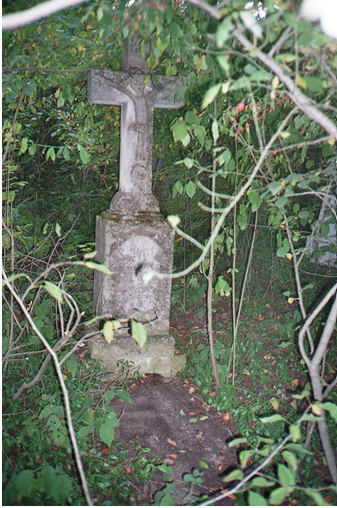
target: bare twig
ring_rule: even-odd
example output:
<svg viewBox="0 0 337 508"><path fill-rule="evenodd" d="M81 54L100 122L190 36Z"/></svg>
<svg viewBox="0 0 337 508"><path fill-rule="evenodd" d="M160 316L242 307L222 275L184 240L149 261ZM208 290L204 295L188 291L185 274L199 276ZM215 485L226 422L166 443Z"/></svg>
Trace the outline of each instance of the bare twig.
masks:
<svg viewBox="0 0 337 508"><path fill-rule="evenodd" d="M50 0L40 4L39 4L29 9L15 13L6 15L2 17L2 29L13 29L18 27L23 26L60 11L84 2L89 0Z"/></svg>
<svg viewBox="0 0 337 508"><path fill-rule="evenodd" d="M55 367L61 387L63 393L68 426L70 436L74 452L75 458L86 500L89 506L93 505L86 480L80 455L72 422L68 391L64 381L60 364L58 360L57 354L51 347L48 342L38 329L28 311L23 301L19 296L9 281L5 271L3 268L3 278L4 282L16 301L17 301L30 325L41 341L53 359Z"/></svg>

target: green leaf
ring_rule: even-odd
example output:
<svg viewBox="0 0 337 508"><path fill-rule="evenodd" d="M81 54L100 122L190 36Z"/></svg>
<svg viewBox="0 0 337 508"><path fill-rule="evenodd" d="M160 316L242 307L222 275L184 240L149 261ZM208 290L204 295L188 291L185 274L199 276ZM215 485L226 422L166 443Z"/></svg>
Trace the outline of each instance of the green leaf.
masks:
<svg viewBox="0 0 337 508"><path fill-rule="evenodd" d="M194 164L194 159L192 159L188 157L184 158L182 162L183 162L188 169L190 169ZM181 186L181 190L180 194L182 193L183 189L182 184ZM181 182L176 182L176 184L181 184Z"/></svg>
<svg viewBox="0 0 337 508"><path fill-rule="evenodd" d="M252 485L258 487L269 487L275 485L275 483L276 482L272 481L265 479L267 478L255 476L252 481Z"/></svg>
<svg viewBox="0 0 337 508"><path fill-rule="evenodd" d="M257 452L254 450L244 450L240 452L240 465L244 470L247 465L248 460Z"/></svg>
<svg viewBox="0 0 337 508"><path fill-rule="evenodd" d="M30 155L34 155L36 151L36 146L34 142L32 142L32 144L29 148L28 150Z"/></svg>
<svg viewBox="0 0 337 508"><path fill-rule="evenodd" d="M82 147L80 146L82 145L77 145L80 147L79 150L80 157L83 164L87 164L89 160L89 153L88 155L87 150Z"/></svg>
<svg viewBox="0 0 337 508"><path fill-rule="evenodd" d="M91 269L94 269L101 272L106 274L111 275L112 273L106 266L89 261L90 262L84 262L83 265Z"/></svg>
<svg viewBox="0 0 337 508"><path fill-rule="evenodd" d="M185 191L187 195L191 198L193 197L196 191L196 186L195 182L191 181L189 181L185 186Z"/></svg>
<svg viewBox="0 0 337 508"><path fill-rule="evenodd" d="M215 146L219 137L219 132L218 123L217 121L213 121L212 124L212 134L214 142L214 144Z"/></svg>
<svg viewBox="0 0 337 508"><path fill-rule="evenodd" d="M70 156L69 151L66 146L65 148L64 146L64 148L62 153L65 160L69 160Z"/></svg>
<svg viewBox="0 0 337 508"><path fill-rule="evenodd" d="M105 341L109 344L113 341L114 331L113 321L106 321L103 326L103 333Z"/></svg>
<svg viewBox="0 0 337 508"><path fill-rule="evenodd" d="M297 467L297 457L292 453L287 450L285 450L281 452L284 459L291 468L296 469Z"/></svg>
<svg viewBox="0 0 337 508"><path fill-rule="evenodd" d="M289 249L283 246L281 247L277 250L276 255L279 257L285 257L288 252Z"/></svg>
<svg viewBox="0 0 337 508"><path fill-rule="evenodd" d="M269 499L270 504L276 505L280 505L284 500L288 494L288 489L283 487L281 487L272 491L270 496Z"/></svg>
<svg viewBox="0 0 337 508"><path fill-rule="evenodd" d="M279 421L286 421L282 416L278 414L275 414L268 417L260 418L260 420L264 423L273 423Z"/></svg>
<svg viewBox="0 0 337 508"><path fill-rule="evenodd" d="M231 447L233 447L244 443L248 443L247 439L245 438L237 438L229 442L228 446Z"/></svg>
<svg viewBox="0 0 337 508"><path fill-rule="evenodd" d="M333 155L333 147L329 144L328 143L324 145L322 151L322 155L325 157L329 157Z"/></svg>
<svg viewBox="0 0 337 508"><path fill-rule="evenodd" d="M252 490L250 490L248 494L248 504L251 506L266 506L268 505L268 501L264 497L257 493Z"/></svg>
<svg viewBox="0 0 337 508"><path fill-rule="evenodd" d="M173 125L172 130L175 143L176 142L181 141L186 138L186 137L188 134L187 128L185 122L183 121L178 121Z"/></svg>
<svg viewBox="0 0 337 508"><path fill-rule="evenodd" d="M314 501L316 505L321 506L331 506L323 497L320 493L314 491L307 488L305 491L305 493L311 497Z"/></svg>
<svg viewBox="0 0 337 508"><path fill-rule="evenodd" d="M287 467L283 464L278 464L278 477L281 483L289 485L294 485L296 484L294 475L292 471Z"/></svg>
<svg viewBox="0 0 337 508"><path fill-rule="evenodd" d="M209 468L206 462L205 462L201 460L199 460L199 466L202 468L208 469Z"/></svg>
<svg viewBox="0 0 337 508"><path fill-rule="evenodd" d="M23 277L27 278L27 279L31 284L32 282L32 281L29 276L23 273L19 274L14 274L9 276L8 279L9 282L13 281L21 277ZM4 286L4 283L3 284Z"/></svg>
<svg viewBox="0 0 337 508"><path fill-rule="evenodd" d="M49 430L53 431L59 429L61 425L61 422L57 416L58 415L52 414L48 417L46 424L46 426Z"/></svg>
<svg viewBox="0 0 337 508"><path fill-rule="evenodd" d="M301 439L301 432L300 428L296 425L290 425L289 430L293 441L295 442Z"/></svg>
<svg viewBox="0 0 337 508"><path fill-rule="evenodd" d="M330 402L326 402L324 403L320 403L321 406L330 413L330 415L337 423L337 405Z"/></svg>
<svg viewBox="0 0 337 508"><path fill-rule="evenodd" d="M119 399L125 402L131 403L132 405L132 400L129 393L125 390L121 389L117 389L116 392L117 396L118 394Z"/></svg>
<svg viewBox="0 0 337 508"><path fill-rule="evenodd" d="M132 338L136 340L136 341L141 348L144 346L147 340L147 332L145 327L142 323L134 321L133 322L132 320L131 325Z"/></svg>
<svg viewBox="0 0 337 508"><path fill-rule="evenodd" d="M65 505L68 497L70 496L73 490L72 482L70 477L62 472L61 468L58 465L59 470L55 470L52 466L45 466L44 467L39 478L40 482L40 488L42 492L46 492L54 501L58 505Z"/></svg>
<svg viewBox="0 0 337 508"><path fill-rule="evenodd" d="M275 60L279 61L283 61L287 63L290 63L298 59L298 56L294 54L290 53L279 53L275 58Z"/></svg>
<svg viewBox="0 0 337 508"><path fill-rule="evenodd" d="M25 137L21 140L20 151L20 153L25 153L26 149L27 150L28 139L29 138Z"/></svg>
<svg viewBox="0 0 337 508"><path fill-rule="evenodd" d="M56 155L53 147L50 147L47 151L46 155L46 159L47 161L49 157L54 161L55 161Z"/></svg>
<svg viewBox="0 0 337 508"><path fill-rule="evenodd" d="M295 443L287 443L286 447L288 449L296 451L297 453L301 453L305 455L313 455L313 452L308 451L303 445Z"/></svg>
<svg viewBox="0 0 337 508"><path fill-rule="evenodd" d="M243 471L239 469L236 469L224 477L223 481L228 482L230 482L234 480L242 480L244 476L244 475Z"/></svg>
<svg viewBox="0 0 337 508"><path fill-rule="evenodd" d="M17 503L21 497L21 496L25 496L29 497L31 494L33 489L34 477L33 471L26 469L11 477L8 483L9 483L11 491L9 495L12 501L12 505L17 505Z"/></svg>
<svg viewBox="0 0 337 508"><path fill-rule="evenodd" d="M222 85L222 83L218 83L220 84L217 84L208 89L206 93L202 102L202 109L205 109L208 105L212 103L216 97Z"/></svg>
<svg viewBox="0 0 337 508"><path fill-rule="evenodd" d="M55 231L58 237L60 238L61 234L61 228L59 224L57 222L55 226Z"/></svg>
<svg viewBox="0 0 337 508"><path fill-rule="evenodd" d="M44 408L39 415L39 419L43 419L49 417L51 413L52 415L53 410L53 406L50 404Z"/></svg>
<svg viewBox="0 0 337 508"><path fill-rule="evenodd" d="M114 428L118 426L119 426L119 422L117 418L116 417L115 413L109 413L106 417L104 423L100 426L99 433L102 440L105 444L110 447L114 438L115 433Z"/></svg>
<svg viewBox="0 0 337 508"><path fill-rule="evenodd" d="M224 278L223 276L219 276L217 282L215 286L215 292L221 296L229 296L230 294L231 289L228 283Z"/></svg>
<svg viewBox="0 0 337 508"><path fill-rule="evenodd" d="M219 47L223 47L223 44L228 37L230 32L230 26L231 20L229 16L224 18L218 26L216 31L215 33L215 37L217 44Z"/></svg>
<svg viewBox="0 0 337 508"><path fill-rule="evenodd" d="M172 39L172 40L176 40L179 37L180 33L180 28L178 24L174 22L175 23L171 23L169 27L169 32Z"/></svg>
<svg viewBox="0 0 337 508"><path fill-rule="evenodd" d="M167 474L171 473L172 469L170 466L163 464L161 466L160 464L157 468L164 473Z"/></svg>
<svg viewBox="0 0 337 508"><path fill-rule="evenodd" d="M92 251L94 252L84 254L84 259L91 259L95 257L97 253L97 251Z"/></svg>
<svg viewBox="0 0 337 508"><path fill-rule="evenodd" d="M16 133L20 131L22 126L21 123L20 124L17 120L14 125L14 133Z"/></svg>
<svg viewBox="0 0 337 508"><path fill-rule="evenodd" d="M288 202L288 198L287 198L283 196L280 197L276 200L275 205L280 208L283 208L286 203Z"/></svg>
<svg viewBox="0 0 337 508"><path fill-rule="evenodd" d="M248 194L248 198L252 206L252 212L254 212L261 206L262 200L258 192L254 191L250 191Z"/></svg>
<svg viewBox="0 0 337 508"><path fill-rule="evenodd" d="M58 301L63 304L62 290L53 283L52 283L49 281L45 281L43 284L48 293Z"/></svg>

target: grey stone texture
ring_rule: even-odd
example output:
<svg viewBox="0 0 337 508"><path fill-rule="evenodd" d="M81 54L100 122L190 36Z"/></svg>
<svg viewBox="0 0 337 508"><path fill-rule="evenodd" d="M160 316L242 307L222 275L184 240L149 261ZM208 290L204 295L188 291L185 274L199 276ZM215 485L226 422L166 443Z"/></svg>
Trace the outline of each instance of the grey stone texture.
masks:
<svg viewBox="0 0 337 508"><path fill-rule="evenodd" d="M166 377L170 377L174 376L185 367L186 359L184 355L174 355L175 339L168 335L163 337L148 337L147 341L143 348L139 347L135 340L128 338L119 338L108 344L103 340L99 338L91 340L89 345L91 356L100 361L102 371L107 373L112 372L116 375L120 375L124 361L129 362L129 366L132 371L137 371L141 374L152 373L157 373Z"/></svg>
<svg viewBox="0 0 337 508"><path fill-rule="evenodd" d="M102 371L118 373L118 360L133 361L141 373L155 372L167 376L175 375L185 365L185 356L174 355L174 340L169 334L169 322L171 287L171 279L154 277L145 287L142 276L151 268L160 273L172 273L174 231L160 213L158 203L152 192L152 160L153 108L179 108L184 105L184 100L175 101L175 92L178 86L185 83L184 78L172 76L157 76L157 84L144 78L150 73L146 62L140 52L137 38L126 39L123 50L122 71L115 72L103 69L91 70L88 75L88 102L121 106L120 159L119 190L111 202L110 209L96 218L96 261L108 267L113 274L107 275L95 270L94 293L94 310L96 315L123 321L122 327L114 333L114 341L107 345L104 339L92 339L90 346L92 357L100 360ZM128 322L133 319L144 324L147 331L147 341L142 350L130 335Z"/></svg>
<svg viewBox="0 0 337 508"><path fill-rule="evenodd" d="M175 101L174 95L178 86L185 83L184 78L173 76L156 76L159 82L155 86L151 79L144 84L145 77L149 70L146 62L140 53L137 40L133 38L132 40L126 40L123 51L123 71L113 71L101 69L91 70L88 75L88 101L93 103L115 105L121 106L120 161L119 190L112 200L110 209L116 211L127 210L131 212L159 212L159 205L151 190L152 166L153 108L159 108L170 109L179 108L184 105L184 100Z"/></svg>
<svg viewBox="0 0 337 508"><path fill-rule="evenodd" d="M143 276L150 268L162 273L172 273L172 267L174 231L163 217L159 214L140 214L136 216L108 211L97 217L96 234L97 262L101 263L108 267L113 275L107 275L97 271L95 275L94 288L94 304L95 314L115 319L136 319L144 324L149 336L163 336L169 333L169 321L171 286L171 278L160 279L155 277L145 286L143 282ZM119 329L115 333L116 337L129 337L128 327Z"/></svg>

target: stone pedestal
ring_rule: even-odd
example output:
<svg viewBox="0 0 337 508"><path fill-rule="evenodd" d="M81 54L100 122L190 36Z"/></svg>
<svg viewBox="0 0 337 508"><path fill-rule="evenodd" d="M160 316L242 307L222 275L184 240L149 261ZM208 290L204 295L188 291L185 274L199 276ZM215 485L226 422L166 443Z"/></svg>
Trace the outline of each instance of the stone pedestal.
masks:
<svg viewBox="0 0 337 508"><path fill-rule="evenodd" d="M112 372L116 375L120 375L125 361L132 372L138 371L142 375L148 373L157 373L167 377L174 376L185 367L186 359L184 355L174 355L174 349L175 341L173 337L168 335L164 337L149 337L143 348L140 348L134 339L128 338L118 338L108 345L104 339L92 339L89 344L91 357L100 361L102 371L106 373Z"/></svg>
<svg viewBox="0 0 337 508"><path fill-rule="evenodd" d="M169 332L169 321L171 286L171 278L159 279L155 276L145 287L142 276L151 268L158 272L167 273L172 273L174 231L163 217L158 213L149 213L131 214L108 211L97 217L96 226L96 245L97 252L96 261L108 267L112 274L108 275L99 272L95 272L94 293L94 304L95 314L114 319L123 320L129 320L133 319L144 324L149 336L166 336ZM126 337L130 336L127 323L123 323L121 328L115 332L116 337Z"/></svg>
<svg viewBox="0 0 337 508"><path fill-rule="evenodd" d="M159 279L155 277L145 286L143 282L143 275L150 268L163 273L172 272L174 231L163 217L158 213L145 213L133 214L108 211L97 217L96 228L97 262L104 264L113 273L109 275L96 271L94 286L94 307L96 315L122 321L122 327L114 333L115 340L109 344L103 339L93 339L90 344L91 357L100 360L103 371L118 373L117 360L132 361L141 373L155 372L167 376L174 375L185 366L185 356L174 356L174 339L169 334L169 322L171 287L171 278ZM144 324L149 338L142 349L130 335L130 323L132 319Z"/></svg>

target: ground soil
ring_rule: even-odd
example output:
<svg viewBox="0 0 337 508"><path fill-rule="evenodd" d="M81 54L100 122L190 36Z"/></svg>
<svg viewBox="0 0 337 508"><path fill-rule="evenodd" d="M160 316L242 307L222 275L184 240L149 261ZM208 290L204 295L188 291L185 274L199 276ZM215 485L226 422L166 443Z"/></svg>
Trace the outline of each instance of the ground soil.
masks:
<svg viewBox="0 0 337 508"><path fill-rule="evenodd" d="M172 467L168 477L174 479L175 487L172 492L177 505L190 504L192 500L191 496L211 495L224 489L223 477L237 464L235 449L228 448L227 441L233 438L231 427L221 413L206 409L202 399L195 391L194 387L178 378L166 379L159 375L151 374L134 384L130 389L132 404L119 401L111 403L120 421L116 439L129 446L129 456L136 455L137 445L148 448L167 465ZM165 487L165 479L159 471L147 482L134 484L139 505L149 505L154 492ZM190 486L185 483L183 476L196 470L202 472L202 484L195 486ZM234 500L226 497L221 505L234 505Z"/></svg>

